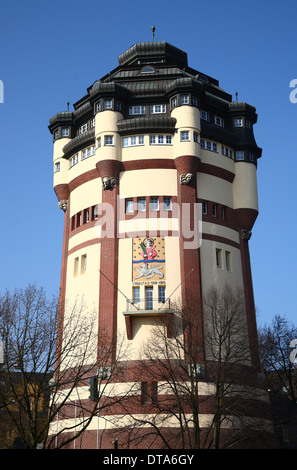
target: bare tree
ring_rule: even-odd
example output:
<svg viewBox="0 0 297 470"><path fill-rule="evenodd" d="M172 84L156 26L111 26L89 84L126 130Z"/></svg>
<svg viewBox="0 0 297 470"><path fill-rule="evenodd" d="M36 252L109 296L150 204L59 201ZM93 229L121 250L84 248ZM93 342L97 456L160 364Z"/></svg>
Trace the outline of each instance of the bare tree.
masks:
<svg viewBox="0 0 297 470"><path fill-rule="evenodd" d="M95 322L96 315L85 308L83 300L65 308L62 322L59 313L59 303L56 298L48 299L43 289L30 285L24 289L17 289L12 295L8 290L0 299L0 335L3 345L3 362L0 366L0 409L5 412L21 440L25 448L50 447L64 447L84 433L94 416L98 415L99 403L101 411L113 405L118 399L111 396L110 386L118 373L118 358L113 358L113 345L108 342L107 337L103 330L98 334ZM67 419L75 415L75 419Z"/></svg>
<svg viewBox="0 0 297 470"><path fill-rule="evenodd" d="M236 445L252 431L251 420L246 418L246 402L254 396L252 390L241 383L242 373L250 363L250 354L247 335L244 297L242 291L233 291L229 285L220 291L215 288L210 289L203 302L203 323L202 314L190 300L184 308L175 307L172 337L168 338L166 325L160 323L155 325L153 334L143 349L141 359L138 364L138 377L144 381L141 393L143 405L143 414L131 414L131 432L130 439L136 442L145 436L150 437L152 447L156 442L166 448L186 448L197 449L230 447ZM226 424L233 429L228 438L221 439L221 429ZM212 408L212 415L206 412L210 403ZM201 340L203 329L204 345ZM159 390L156 394L156 383Z"/></svg>
<svg viewBox="0 0 297 470"><path fill-rule="evenodd" d="M292 349L291 345L293 341L297 339L297 328L293 323L288 321L285 316L275 315L272 320L271 325L266 324L258 329L261 362L266 375L266 380L269 387L273 389L284 390L286 394L293 402L297 403L297 383L296 364L292 357Z"/></svg>

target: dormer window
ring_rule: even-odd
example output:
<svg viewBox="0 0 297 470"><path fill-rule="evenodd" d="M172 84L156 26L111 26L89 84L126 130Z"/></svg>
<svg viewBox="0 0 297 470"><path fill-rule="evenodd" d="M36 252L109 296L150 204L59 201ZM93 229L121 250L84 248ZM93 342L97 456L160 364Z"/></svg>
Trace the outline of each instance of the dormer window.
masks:
<svg viewBox="0 0 297 470"><path fill-rule="evenodd" d="M151 66L147 65L149 66L145 66L141 69L141 73L146 74L155 73L155 69Z"/></svg>

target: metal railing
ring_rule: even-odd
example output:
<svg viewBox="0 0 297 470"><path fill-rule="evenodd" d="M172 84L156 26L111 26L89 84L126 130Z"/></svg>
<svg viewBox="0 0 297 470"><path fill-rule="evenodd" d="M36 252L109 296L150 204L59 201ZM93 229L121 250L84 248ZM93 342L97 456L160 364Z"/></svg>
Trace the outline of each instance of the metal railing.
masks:
<svg viewBox="0 0 297 470"><path fill-rule="evenodd" d="M148 298L140 298L132 300L133 299L127 299L126 304L126 311L128 312L147 311L151 311L170 310L170 299L165 299L146 297Z"/></svg>

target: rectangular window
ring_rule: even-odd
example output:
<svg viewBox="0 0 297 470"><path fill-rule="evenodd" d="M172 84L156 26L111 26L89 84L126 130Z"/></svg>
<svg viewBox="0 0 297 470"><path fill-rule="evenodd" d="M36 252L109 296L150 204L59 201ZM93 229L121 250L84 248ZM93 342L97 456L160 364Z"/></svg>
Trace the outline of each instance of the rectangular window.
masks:
<svg viewBox="0 0 297 470"><path fill-rule="evenodd" d="M189 95L181 95L180 99L180 103L183 104L189 104Z"/></svg>
<svg viewBox="0 0 297 470"><path fill-rule="evenodd" d="M194 142L198 143L198 133L196 132L193 133Z"/></svg>
<svg viewBox="0 0 297 470"><path fill-rule="evenodd" d="M120 111L121 109L121 102L117 101L115 101L114 106L115 110Z"/></svg>
<svg viewBox="0 0 297 470"><path fill-rule="evenodd" d="M159 210L159 202L158 197L151 197L150 200L150 210L155 211Z"/></svg>
<svg viewBox="0 0 297 470"><path fill-rule="evenodd" d="M98 205L96 205L92 207L92 220L97 220L98 218Z"/></svg>
<svg viewBox="0 0 297 470"><path fill-rule="evenodd" d="M78 163L78 154L77 154L72 157L71 158L69 161L69 169L71 168Z"/></svg>
<svg viewBox="0 0 297 470"><path fill-rule="evenodd" d="M131 137L124 137L123 140L123 147L126 147L140 145L144 145L144 136L135 136Z"/></svg>
<svg viewBox="0 0 297 470"><path fill-rule="evenodd" d="M221 256L221 251L220 249L216 249L216 266L219 268L221 268L222 263Z"/></svg>
<svg viewBox="0 0 297 470"><path fill-rule="evenodd" d="M146 199L144 198L139 198L138 201L138 211L140 212L144 212L146 209Z"/></svg>
<svg viewBox="0 0 297 470"><path fill-rule="evenodd" d="M87 264L87 255L85 254L86 255L82 255L81 260L81 274L84 274L86 272Z"/></svg>
<svg viewBox="0 0 297 470"><path fill-rule="evenodd" d="M62 128L62 137L68 137L69 135L69 128Z"/></svg>
<svg viewBox="0 0 297 470"><path fill-rule="evenodd" d="M221 216L224 221L225 219L225 208L223 205L221 208Z"/></svg>
<svg viewBox="0 0 297 470"><path fill-rule="evenodd" d="M210 120L210 116L208 112L201 110L201 119L204 120L208 121Z"/></svg>
<svg viewBox="0 0 297 470"><path fill-rule="evenodd" d="M156 114L165 113L166 111L166 105L164 104L160 105L152 105L150 106L150 110L151 114Z"/></svg>
<svg viewBox="0 0 297 470"><path fill-rule="evenodd" d="M97 140L97 147L100 148L101 146L101 137L98 137Z"/></svg>
<svg viewBox="0 0 297 470"><path fill-rule="evenodd" d="M104 138L104 145L106 146L113 145L113 136L109 135L106 135Z"/></svg>
<svg viewBox="0 0 297 470"><path fill-rule="evenodd" d="M133 199L127 199L126 202L126 213L132 213L134 212L133 207Z"/></svg>
<svg viewBox="0 0 297 470"><path fill-rule="evenodd" d="M230 158L232 158L232 151L231 149L224 146L221 146L221 151L222 155L226 156Z"/></svg>
<svg viewBox="0 0 297 470"><path fill-rule="evenodd" d="M244 151L237 151L236 150L235 155L236 160L240 160L238 161L244 160Z"/></svg>
<svg viewBox="0 0 297 470"><path fill-rule="evenodd" d="M77 277L78 275L79 261L79 257L76 257L74 260L74 277Z"/></svg>
<svg viewBox="0 0 297 470"><path fill-rule="evenodd" d="M222 117L215 116L214 123L219 126L222 127L224 127L224 119L220 118Z"/></svg>
<svg viewBox="0 0 297 470"><path fill-rule="evenodd" d="M132 115L141 115L145 114L145 106L130 106L129 109L129 114Z"/></svg>
<svg viewBox="0 0 297 470"><path fill-rule="evenodd" d="M104 109L112 109L112 100L110 99L105 99L104 102Z"/></svg>
<svg viewBox="0 0 297 470"><path fill-rule="evenodd" d="M79 133L82 134L86 133L88 129L88 127L87 123L85 124L83 124L80 128Z"/></svg>
<svg viewBox="0 0 297 470"><path fill-rule="evenodd" d="M231 253L228 251L226 251L225 254L225 265L227 270L231 270Z"/></svg>
<svg viewBox="0 0 297 470"><path fill-rule="evenodd" d="M217 206L216 204L212 204L212 213L213 217L216 217L217 215Z"/></svg>
<svg viewBox="0 0 297 470"><path fill-rule="evenodd" d="M197 97L192 96L191 100L192 104L192 106L198 106L198 102Z"/></svg>
<svg viewBox="0 0 297 470"><path fill-rule="evenodd" d="M89 221L89 209L85 209L84 212L84 224L88 223Z"/></svg>
<svg viewBox="0 0 297 470"><path fill-rule="evenodd" d="M79 227L81 224L81 212L78 212L76 215L76 227Z"/></svg>
<svg viewBox="0 0 297 470"><path fill-rule="evenodd" d="M205 149L211 151L217 152L217 145L215 142L207 141L203 140L205 139L201 139L200 142L201 149Z"/></svg>
<svg viewBox="0 0 297 470"><path fill-rule="evenodd" d="M156 381L152 382L152 403L154 404L158 403L158 382L154 382Z"/></svg>
<svg viewBox="0 0 297 470"><path fill-rule="evenodd" d="M140 301L140 288L138 285L137 287L133 287L133 303L139 303Z"/></svg>
<svg viewBox="0 0 297 470"><path fill-rule="evenodd" d="M234 119L234 127L243 127L243 119L241 118L238 118Z"/></svg>
<svg viewBox="0 0 297 470"><path fill-rule="evenodd" d="M251 152L249 152L248 155L248 161L253 162L254 162L254 154Z"/></svg>
<svg viewBox="0 0 297 470"><path fill-rule="evenodd" d="M207 204L206 202L202 202L202 214L206 215L207 213Z"/></svg>
<svg viewBox="0 0 297 470"><path fill-rule="evenodd" d="M171 103L171 107L173 108L177 106L177 97L173 97L175 98L172 98Z"/></svg>
<svg viewBox="0 0 297 470"><path fill-rule="evenodd" d="M158 302L161 303L165 303L165 286L158 286Z"/></svg>
<svg viewBox="0 0 297 470"><path fill-rule="evenodd" d="M93 155L95 155L96 149L96 147L94 146L92 146L88 148L83 150L81 155L81 159L84 160L89 157Z"/></svg>
<svg viewBox="0 0 297 470"><path fill-rule="evenodd" d="M59 172L60 170L60 162L56 162L58 163L55 163L55 172Z"/></svg>
<svg viewBox="0 0 297 470"><path fill-rule="evenodd" d="M245 121L246 127L246 128L250 128L251 126L251 122L248 120Z"/></svg>
<svg viewBox="0 0 297 470"><path fill-rule="evenodd" d="M150 135L150 145L170 145L172 142L172 137L169 135Z"/></svg>
<svg viewBox="0 0 297 470"><path fill-rule="evenodd" d="M166 211L170 211L171 209L171 197L164 197L163 200L163 210Z"/></svg>
<svg viewBox="0 0 297 470"><path fill-rule="evenodd" d="M145 310L153 310L153 287L147 287L146 285L145 290Z"/></svg>
<svg viewBox="0 0 297 470"><path fill-rule="evenodd" d="M181 141L188 141L190 140L189 135L189 131L181 131Z"/></svg>
<svg viewBox="0 0 297 470"><path fill-rule="evenodd" d="M141 382L141 404L146 404L148 401L148 391L147 382Z"/></svg>
<svg viewBox="0 0 297 470"><path fill-rule="evenodd" d="M95 118L93 118L90 122L90 128L94 128L95 126Z"/></svg>

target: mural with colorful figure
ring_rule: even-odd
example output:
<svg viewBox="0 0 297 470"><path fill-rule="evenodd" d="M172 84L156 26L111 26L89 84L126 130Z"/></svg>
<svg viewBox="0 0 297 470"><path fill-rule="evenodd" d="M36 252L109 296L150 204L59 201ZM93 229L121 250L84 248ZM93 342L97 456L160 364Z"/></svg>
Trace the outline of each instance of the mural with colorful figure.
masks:
<svg viewBox="0 0 297 470"><path fill-rule="evenodd" d="M133 281L142 281L149 280L154 281L165 280L166 275L165 268L165 237L153 237L139 238L141 237L132 239L133 245L133 258L132 262L133 266L132 273L133 271Z"/></svg>

